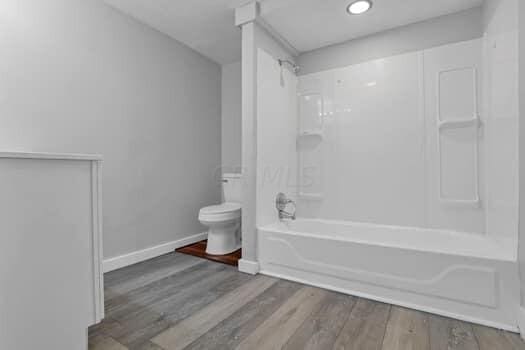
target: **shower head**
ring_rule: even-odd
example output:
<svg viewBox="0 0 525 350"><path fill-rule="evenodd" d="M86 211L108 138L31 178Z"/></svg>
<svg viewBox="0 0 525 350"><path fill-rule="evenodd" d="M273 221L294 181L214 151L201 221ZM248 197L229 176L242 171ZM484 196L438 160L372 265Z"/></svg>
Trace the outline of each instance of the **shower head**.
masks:
<svg viewBox="0 0 525 350"><path fill-rule="evenodd" d="M286 64L290 66L292 71L296 74L299 72L300 68L301 67L292 62L288 60L286 60L278 59L278 62L281 67L285 65Z"/></svg>

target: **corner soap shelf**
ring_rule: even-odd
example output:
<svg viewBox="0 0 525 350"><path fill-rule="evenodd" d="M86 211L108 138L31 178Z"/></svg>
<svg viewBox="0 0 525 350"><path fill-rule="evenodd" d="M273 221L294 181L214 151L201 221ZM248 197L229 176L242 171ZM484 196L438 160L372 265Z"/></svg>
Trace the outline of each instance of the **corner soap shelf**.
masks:
<svg viewBox="0 0 525 350"><path fill-rule="evenodd" d="M318 138L322 140L324 136L322 130L318 129L320 130L308 130L300 131L298 135L298 138Z"/></svg>

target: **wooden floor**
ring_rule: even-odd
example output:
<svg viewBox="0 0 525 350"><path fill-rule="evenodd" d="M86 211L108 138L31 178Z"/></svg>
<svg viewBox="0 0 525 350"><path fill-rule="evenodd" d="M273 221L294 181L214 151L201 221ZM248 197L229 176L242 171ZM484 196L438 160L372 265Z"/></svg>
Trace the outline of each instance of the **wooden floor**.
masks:
<svg viewBox="0 0 525 350"><path fill-rule="evenodd" d="M240 249L230 254L224 255L211 255L206 253L207 239L181 248L176 250L177 252L194 256L234 266L238 266L238 262L242 255L242 250Z"/></svg>
<svg viewBox="0 0 525 350"><path fill-rule="evenodd" d="M106 319L89 331L90 349L105 350L144 349L156 350L189 349L308 349L397 350L499 350L525 349L524 345L518 335L416 311L260 275L254 277L240 273L233 267L186 255L174 253L110 273L105 275Z"/></svg>

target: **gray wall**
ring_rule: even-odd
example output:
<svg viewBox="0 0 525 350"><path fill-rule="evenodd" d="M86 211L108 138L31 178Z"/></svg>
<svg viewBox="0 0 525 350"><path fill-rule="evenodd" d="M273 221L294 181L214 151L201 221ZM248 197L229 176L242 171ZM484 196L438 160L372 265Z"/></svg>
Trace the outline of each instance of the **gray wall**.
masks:
<svg viewBox="0 0 525 350"><path fill-rule="evenodd" d="M214 172L221 162L221 145L220 94L221 74L219 66L181 44L117 12L98 0L3 0L0 7L0 150L96 153L104 154L105 159L103 167L104 253L106 258L153 246L204 231L197 219L199 207L220 201L220 185L214 178Z"/></svg>
<svg viewBox="0 0 525 350"><path fill-rule="evenodd" d="M468 40L481 37L483 33L482 11L479 7L473 9L401 27L342 43L301 54L298 59L298 63L301 67L300 75L351 65L371 60L429 48L450 43Z"/></svg>
<svg viewBox="0 0 525 350"><path fill-rule="evenodd" d="M242 164L241 156L242 130L241 93L241 61L228 64L222 66L222 113L222 164L224 172L239 172Z"/></svg>

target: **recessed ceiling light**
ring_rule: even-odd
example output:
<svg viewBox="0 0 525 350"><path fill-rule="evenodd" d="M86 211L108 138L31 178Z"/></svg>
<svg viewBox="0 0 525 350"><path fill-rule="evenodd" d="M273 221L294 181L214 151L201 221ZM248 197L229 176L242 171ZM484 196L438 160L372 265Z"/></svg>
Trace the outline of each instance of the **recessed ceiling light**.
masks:
<svg viewBox="0 0 525 350"><path fill-rule="evenodd" d="M362 14L368 11L372 6L372 2L369 0L358 0L348 5L347 10L348 13L353 15L357 15Z"/></svg>

